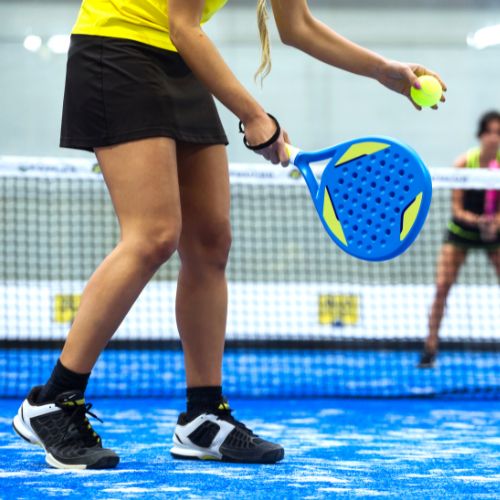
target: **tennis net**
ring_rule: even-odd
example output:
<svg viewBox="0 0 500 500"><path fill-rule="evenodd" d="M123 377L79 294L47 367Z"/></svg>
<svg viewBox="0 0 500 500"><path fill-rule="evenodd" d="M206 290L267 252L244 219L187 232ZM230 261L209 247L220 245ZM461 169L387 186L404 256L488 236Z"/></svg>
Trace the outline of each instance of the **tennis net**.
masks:
<svg viewBox="0 0 500 500"><path fill-rule="evenodd" d="M233 246L227 271L230 301L224 369L225 392L230 396L303 396L394 397L452 395L499 398L500 390L500 294L497 275L485 251L471 251L449 296L440 332L441 343L436 368L423 370L416 366L427 332L428 314L435 292L436 263L450 217L452 189L500 189L500 174L488 171L459 171L445 168L432 170L434 191L430 214L421 235L405 254L390 262L372 263L353 259L335 247L324 232L303 181L294 169L260 165L231 165ZM23 396L31 387L46 380L77 310L85 282L118 239L118 226L98 166L88 159L68 159L0 157L0 396ZM159 270L130 312L96 366L88 393L99 396L179 396L184 394L184 370L173 309L179 261L176 256Z"/></svg>

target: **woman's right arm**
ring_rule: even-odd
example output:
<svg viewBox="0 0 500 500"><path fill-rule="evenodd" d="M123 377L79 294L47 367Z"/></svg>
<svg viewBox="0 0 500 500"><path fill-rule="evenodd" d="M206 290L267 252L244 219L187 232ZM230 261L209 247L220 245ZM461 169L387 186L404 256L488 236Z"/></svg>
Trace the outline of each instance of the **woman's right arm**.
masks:
<svg viewBox="0 0 500 500"><path fill-rule="evenodd" d="M274 121L269 118L265 111L237 79L227 65L214 45L204 32L200 26L205 0L169 0L169 27L171 39L178 51L195 75L208 89L213 95L242 121L245 128L245 135L249 143L253 145L265 143L275 132L276 128ZM283 133L279 139L269 147L257 152L274 163L288 164L288 157L284 144Z"/></svg>

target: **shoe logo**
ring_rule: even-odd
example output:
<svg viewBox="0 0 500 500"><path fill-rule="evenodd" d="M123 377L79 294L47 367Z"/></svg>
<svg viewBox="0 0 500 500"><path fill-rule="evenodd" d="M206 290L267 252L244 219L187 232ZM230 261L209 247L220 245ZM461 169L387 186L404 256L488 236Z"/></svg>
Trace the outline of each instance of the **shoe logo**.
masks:
<svg viewBox="0 0 500 500"><path fill-rule="evenodd" d="M71 406L78 406L83 405L85 404L85 400L84 398L76 399L79 395L75 393L75 394L68 395L64 400L62 404L64 405Z"/></svg>

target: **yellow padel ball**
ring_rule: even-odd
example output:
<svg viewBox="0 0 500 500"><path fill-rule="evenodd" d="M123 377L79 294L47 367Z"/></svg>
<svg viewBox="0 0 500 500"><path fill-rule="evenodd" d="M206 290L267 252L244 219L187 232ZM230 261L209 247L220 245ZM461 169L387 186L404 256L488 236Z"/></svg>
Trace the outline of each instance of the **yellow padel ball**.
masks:
<svg viewBox="0 0 500 500"><path fill-rule="evenodd" d="M421 86L421 89L417 89L412 86L410 91L412 100L417 104L423 107L430 107L436 105L440 101L443 91L440 82L434 77L430 75L425 75L418 78L418 80Z"/></svg>

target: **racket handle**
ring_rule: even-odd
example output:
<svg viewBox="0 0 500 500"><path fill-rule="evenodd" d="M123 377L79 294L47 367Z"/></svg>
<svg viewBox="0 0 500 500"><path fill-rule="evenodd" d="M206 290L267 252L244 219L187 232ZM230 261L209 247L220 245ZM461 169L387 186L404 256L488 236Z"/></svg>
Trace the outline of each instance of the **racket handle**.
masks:
<svg viewBox="0 0 500 500"><path fill-rule="evenodd" d="M485 202L484 211L485 215L493 216L496 212L497 191L493 190L487 190L485 194Z"/></svg>
<svg viewBox="0 0 500 500"><path fill-rule="evenodd" d="M495 214L496 212L497 197L499 193L497 190L487 190L485 193L485 203L484 210L485 214L491 216ZM500 165L497 160L493 160L488 167L491 170L495 170L500 169Z"/></svg>
<svg viewBox="0 0 500 500"><path fill-rule="evenodd" d="M287 144L286 145L286 149L291 163L295 164L295 160L300 152L301 150L291 145Z"/></svg>
<svg viewBox="0 0 500 500"><path fill-rule="evenodd" d="M304 153L301 150L293 146L286 144L286 148L289 156L290 162L296 166L303 176L312 197L315 201L318 194L319 186L313 171L312 170L307 159L307 155L300 153Z"/></svg>

